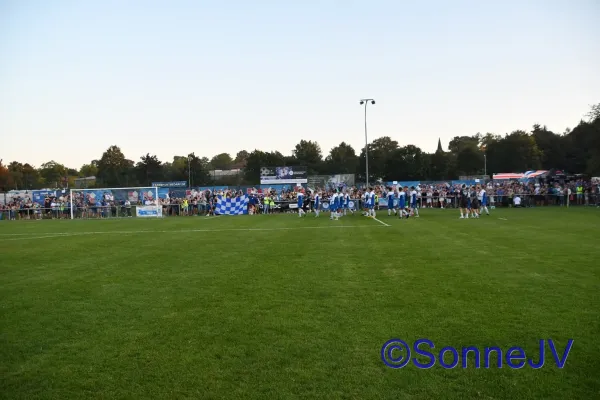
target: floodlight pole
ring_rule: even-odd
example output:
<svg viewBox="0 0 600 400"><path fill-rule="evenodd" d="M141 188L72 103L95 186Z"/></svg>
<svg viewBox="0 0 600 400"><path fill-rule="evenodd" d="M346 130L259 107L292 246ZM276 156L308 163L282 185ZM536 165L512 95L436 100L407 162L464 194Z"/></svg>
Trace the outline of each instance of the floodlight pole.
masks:
<svg viewBox="0 0 600 400"><path fill-rule="evenodd" d="M188 155L188 186L190 189L191 191L191 159Z"/></svg>
<svg viewBox="0 0 600 400"><path fill-rule="evenodd" d="M487 175L487 157L485 153L484 156L484 175Z"/></svg>
<svg viewBox="0 0 600 400"><path fill-rule="evenodd" d="M360 105L364 105L364 121L365 143L365 150L366 172L366 188L368 191L369 184L369 180L368 157L368 147L367 124L367 106L370 102L373 106L375 104L375 100L373 99L361 99L360 101Z"/></svg>

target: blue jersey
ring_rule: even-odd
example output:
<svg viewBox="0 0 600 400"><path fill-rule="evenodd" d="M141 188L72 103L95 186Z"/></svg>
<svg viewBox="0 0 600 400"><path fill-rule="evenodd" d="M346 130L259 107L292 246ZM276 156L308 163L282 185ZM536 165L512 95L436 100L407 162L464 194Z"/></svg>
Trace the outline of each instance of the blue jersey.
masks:
<svg viewBox="0 0 600 400"><path fill-rule="evenodd" d="M410 204L411 208L416 208L417 204L417 192L413 190L410 194Z"/></svg>
<svg viewBox="0 0 600 400"><path fill-rule="evenodd" d="M406 205L406 193L403 191L402 190L399 194L398 205L400 209L404 209Z"/></svg>
<svg viewBox="0 0 600 400"><path fill-rule="evenodd" d="M374 208L375 206L375 193L373 192L372 191L369 195L369 208Z"/></svg>
<svg viewBox="0 0 600 400"><path fill-rule="evenodd" d="M334 194L331 199L330 202L330 209L335 211L336 210L337 210L339 205L338 200L339 202L337 194Z"/></svg>
<svg viewBox="0 0 600 400"><path fill-rule="evenodd" d="M303 195L302 193L298 193L298 203L297 203L299 208L302 208L303 206Z"/></svg>
<svg viewBox="0 0 600 400"><path fill-rule="evenodd" d="M387 193L388 207L389 209L394 208L394 193L391 191Z"/></svg>

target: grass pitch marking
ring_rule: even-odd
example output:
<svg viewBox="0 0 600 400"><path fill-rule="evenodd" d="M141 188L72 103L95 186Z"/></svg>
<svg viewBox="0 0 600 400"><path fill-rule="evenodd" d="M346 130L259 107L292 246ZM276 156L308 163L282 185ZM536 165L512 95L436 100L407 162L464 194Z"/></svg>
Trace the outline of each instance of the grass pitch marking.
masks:
<svg viewBox="0 0 600 400"><path fill-rule="evenodd" d="M80 236L105 234L112 235L117 234L128 235L150 233L190 233L223 232L228 232L267 231L280 231L293 230L316 229L340 229L363 228L373 228L378 226L374 225L349 225L337 226L333 225L331 226L288 227L272 228L237 228L215 229L194 229L172 230L149 230L127 231L96 231L84 232L62 233L52 233L33 235L20 233L11 235L19 237L5 238L12 234L4 234L4 241L27 240L34 240L48 238L59 238ZM390 226L380 221L384 226Z"/></svg>
<svg viewBox="0 0 600 400"><path fill-rule="evenodd" d="M390 225L374 217L372 218L375 222L376 221L383 225L383 226L390 227Z"/></svg>
<svg viewBox="0 0 600 400"><path fill-rule="evenodd" d="M500 217L497 219L507 221L507 219L505 218L500 218Z"/></svg>

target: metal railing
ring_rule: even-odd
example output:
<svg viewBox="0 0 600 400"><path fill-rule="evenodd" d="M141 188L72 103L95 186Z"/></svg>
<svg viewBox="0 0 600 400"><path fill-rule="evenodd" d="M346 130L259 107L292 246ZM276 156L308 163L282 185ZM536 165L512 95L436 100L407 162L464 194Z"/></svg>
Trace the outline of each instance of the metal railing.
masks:
<svg viewBox="0 0 600 400"><path fill-rule="evenodd" d="M543 194L539 195L525 193L527 194L514 194L490 195L487 202L487 206L492 208L503 207L515 207L515 197L520 197L520 207L545 207L600 206L600 194L584 193L580 195ZM71 219L71 211L69 205L51 208L35 207L0 206L0 221L17 220ZM136 218L136 205L127 206L123 205L112 205L114 206L78 207L73 208L74 219ZM162 204L162 217L193 216L202 216L208 214L211 206L207 203L190 204L186 207L181 203ZM249 205L249 214L297 213L297 201L276 201L266 207L261 198L258 204ZM418 208L458 208L458 198L454 196L434 197L422 196L417 198ZM354 204L354 209L359 210L364 207L364 201L357 199L350 199ZM328 212L329 199L323 199L321 203L321 211ZM387 200L378 202L377 209L387 209ZM314 209L314 200L306 201L305 209Z"/></svg>
<svg viewBox="0 0 600 400"><path fill-rule="evenodd" d="M565 194L546 194L518 193L512 194L492 194L487 197L487 206L496 207L510 207L515 206L514 198L519 197L521 207L571 206L600 206L600 194L592 193L573 194L569 195ZM418 198L418 203L420 208L441 208L442 204L446 208L458 208L458 196L432 197L422 196Z"/></svg>

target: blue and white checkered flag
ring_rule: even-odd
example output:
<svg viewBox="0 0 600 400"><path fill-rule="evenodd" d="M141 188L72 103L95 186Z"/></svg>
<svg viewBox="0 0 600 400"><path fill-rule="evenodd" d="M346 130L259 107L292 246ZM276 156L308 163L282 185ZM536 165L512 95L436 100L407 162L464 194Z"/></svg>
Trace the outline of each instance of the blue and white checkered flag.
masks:
<svg viewBox="0 0 600 400"><path fill-rule="evenodd" d="M248 214L248 204L249 200L248 196L245 195L232 198L228 198L221 196L217 196L217 203L215 209L215 214L222 215L237 215Z"/></svg>

